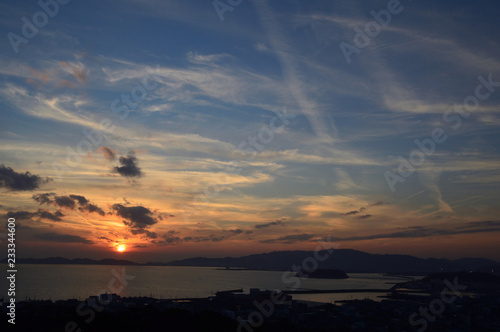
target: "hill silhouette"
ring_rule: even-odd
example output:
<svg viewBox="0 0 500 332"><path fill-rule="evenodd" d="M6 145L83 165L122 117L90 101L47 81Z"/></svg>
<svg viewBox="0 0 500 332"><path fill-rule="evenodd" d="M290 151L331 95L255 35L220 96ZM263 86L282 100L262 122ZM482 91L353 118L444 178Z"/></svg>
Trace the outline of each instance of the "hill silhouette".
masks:
<svg viewBox="0 0 500 332"><path fill-rule="evenodd" d="M96 260L82 258L70 259L58 257L38 259L32 258L17 259L17 263L24 264L75 264L98 265L133 265L156 266L188 266L211 267L238 268L260 270L274 270L283 271L290 270L294 265L299 266L305 261L309 260L317 255L329 257L323 261L317 261L319 269L335 269L350 273L394 273L398 274L409 273L427 274L437 272L482 271L491 271L494 266L498 267L500 263L495 261L481 258L464 258L455 260L432 258L424 259L408 255L388 254L373 254L351 249L337 249L330 253L322 251L316 253L312 251L280 251L236 257L213 258L197 257L163 263L137 263L125 260L106 259ZM6 263L6 258L0 262Z"/></svg>

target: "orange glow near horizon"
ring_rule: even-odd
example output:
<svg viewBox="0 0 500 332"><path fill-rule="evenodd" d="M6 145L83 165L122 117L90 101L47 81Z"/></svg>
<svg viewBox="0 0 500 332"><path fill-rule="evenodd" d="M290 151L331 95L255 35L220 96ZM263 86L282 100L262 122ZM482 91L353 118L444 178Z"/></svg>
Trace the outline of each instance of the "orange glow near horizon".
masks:
<svg viewBox="0 0 500 332"><path fill-rule="evenodd" d="M117 246L117 251L120 252L125 252L126 250L126 246L123 244L121 244Z"/></svg>

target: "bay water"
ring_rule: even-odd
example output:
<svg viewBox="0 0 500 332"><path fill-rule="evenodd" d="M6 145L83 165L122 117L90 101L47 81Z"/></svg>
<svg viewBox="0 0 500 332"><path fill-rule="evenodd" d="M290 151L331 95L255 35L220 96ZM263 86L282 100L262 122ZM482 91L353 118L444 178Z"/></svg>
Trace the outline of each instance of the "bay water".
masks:
<svg viewBox="0 0 500 332"><path fill-rule="evenodd" d="M349 274L350 279L311 279L283 277L283 271L225 270L212 267L135 266L81 265L57 265L17 264L15 299L19 301L30 299L55 300L77 299L84 300L90 296L102 293L118 293L121 297L148 296L165 299L194 298L207 297L215 294L215 292L242 288L247 294L251 288L258 288L262 290L309 289L389 289L396 281L379 274ZM294 299L332 303L340 300L369 298L375 300L380 300L377 296L385 294L377 293L344 293L340 294L307 294L293 295ZM4 275L0 283L0 295L4 299L8 299L7 265L1 263L0 267Z"/></svg>

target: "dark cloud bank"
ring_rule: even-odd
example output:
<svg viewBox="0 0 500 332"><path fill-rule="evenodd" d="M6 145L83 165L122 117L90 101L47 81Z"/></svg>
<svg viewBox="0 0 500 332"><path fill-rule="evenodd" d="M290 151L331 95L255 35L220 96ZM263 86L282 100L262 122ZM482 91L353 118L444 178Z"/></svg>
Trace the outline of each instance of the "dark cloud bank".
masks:
<svg viewBox="0 0 500 332"><path fill-rule="evenodd" d="M42 185L50 181L50 178L43 178L37 175L32 174L29 172L21 173L15 172L12 168L4 166L2 163L0 166L0 188L4 187L11 190L22 191L30 191L34 190L38 188Z"/></svg>

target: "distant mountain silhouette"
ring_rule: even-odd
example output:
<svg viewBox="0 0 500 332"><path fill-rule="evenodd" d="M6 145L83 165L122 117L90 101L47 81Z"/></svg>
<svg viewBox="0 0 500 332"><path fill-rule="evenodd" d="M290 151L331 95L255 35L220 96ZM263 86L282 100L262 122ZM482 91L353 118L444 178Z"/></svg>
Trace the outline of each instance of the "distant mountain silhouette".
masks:
<svg viewBox="0 0 500 332"><path fill-rule="evenodd" d="M330 254L326 251L315 252L311 251L281 251L237 257L214 258L198 257L173 261L166 263L148 263L142 264L124 260L109 259L95 260L83 258L70 259L59 257L37 259L33 258L17 259L15 263L26 264L74 264L97 265L134 265L157 266L188 266L211 267L242 268L260 270L276 270L280 271L291 270L293 265L302 266L303 261L309 261L315 257L329 257L322 262L318 261L317 269L335 269L351 273L394 273L398 274L411 273L425 274L439 272L475 271L488 272L494 269L498 273L499 262L480 258L465 258L454 260L430 258L424 259L408 255L383 254L372 254L350 249L336 249ZM0 263L6 263L8 259L4 258Z"/></svg>
<svg viewBox="0 0 500 332"><path fill-rule="evenodd" d="M422 273L464 271L476 270L484 267L498 265L495 261L479 258L465 258L457 260L439 259L434 258L424 259L408 255L382 254L372 254L350 249L337 249L331 255L326 251L321 251L316 254L322 256L328 255L328 259L322 262L318 262L318 269L338 269L350 273ZM266 270L289 270L294 265L301 266L303 261L315 256L313 251L276 251L271 253L257 254L235 258L230 257L222 258L209 258L199 257L169 262L166 266L193 266L216 267L244 268Z"/></svg>

